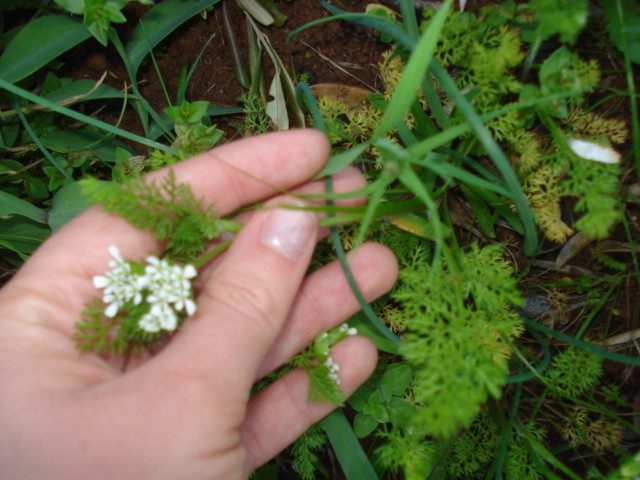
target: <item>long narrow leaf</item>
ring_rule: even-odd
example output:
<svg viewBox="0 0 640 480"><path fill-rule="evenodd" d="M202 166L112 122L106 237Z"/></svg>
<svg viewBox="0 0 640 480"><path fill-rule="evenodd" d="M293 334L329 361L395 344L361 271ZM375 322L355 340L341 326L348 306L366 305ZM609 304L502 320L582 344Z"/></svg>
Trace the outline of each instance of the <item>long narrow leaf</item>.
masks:
<svg viewBox="0 0 640 480"><path fill-rule="evenodd" d="M124 98L124 93L114 88L104 84L99 85L96 89L96 81L88 79L82 79L63 86L44 95L44 97L56 103L60 103L64 102L64 105L69 105L76 102L100 99L111 99L115 98L120 99Z"/></svg>
<svg viewBox="0 0 640 480"><path fill-rule="evenodd" d="M38 148L49 161L68 181L73 182L75 181L71 175L66 171L50 153L42 143L38 135L34 132L26 118L16 98L14 97L13 105L26 131Z"/></svg>
<svg viewBox="0 0 640 480"><path fill-rule="evenodd" d="M378 126L372 135L373 140L382 137L402 120L411 106L416 101L417 93L426 74L438 41L440 33L444 25L452 0L447 0L440 8L433 18L428 31L423 34L412 53L404 70L401 78Z"/></svg>
<svg viewBox="0 0 640 480"><path fill-rule="evenodd" d="M246 13L247 23L255 32L257 40L270 58L276 68L276 73L280 78L282 89L288 101L287 105L290 107L290 113L292 114L296 127L305 127L305 118L303 113L297 103L296 92L296 88L293 82L280 58L270 42L269 37L262 32L253 21Z"/></svg>
<svg viewBox="0 0 640 480"><path fill-rule="evenodd" d="M320 422L326 432L347 480L377 480L378 476L362 448L351 427L342 410L336 410Z"/></svg>
<svg viewBox="0 0 640 480"><path fill-rule="evenodd" d="M327 134L326 127L324 122L316 100L309 86L306 82L299 82L296 86L296 99L299 106L300 107L306 106L309 110L313 119L316 128L322 132L326 136Z"/></svg>
<svg viewBox="0 0 640 480"><path fill-rule="evenodd" d="M185 77L182 80L178 87L176 99L176 105L182 105L182 104L186 97L186 93L187 87L198 64L199 64L203 54L215 36L214 32L203 46L200 51L197 57L193 62Z"/></svg>
<svg viewBox="0 0 640 480"><path fill-rule="evenodd" d="M353 162L369 147L369 143L366 142L349 149L337 155L332 156L322 170L313 178L321 178L325 176L332 175L341 171Z"/></svg>
<svg viewBox="0 0 640 480"><path fill-rule="evenodd" d="M528 329L532 330L536 330L581 349L602 357L608 360L640 367L640 358L628 356L613 352L607 350L575 338L571 336L550 328L531 320L525 319L525 324Z"/></svg>
<svg viewBox="0 0 640 480"><path fill-rule="evenodd" d="M414 160L411 162L436 173L444 178L450 177L455 178L463 182L493 191L501 195L508 197L512 197L512 192L504 188L502 185L493 183L486 180L443 160L438 156L433 155L424 160Z"/></svg>
<svg viewBox="0 0 640 480"><path fill-rule="evenodd" d="M416 15L416 5L413 0L400 0L399 5L403 20L403 27L404 29L410 37L417 41L419 37L419 27Z"/></svg>
<svg viewBox="0 0 640 480"><path fill-rule="evenodd" d="M347 13L330 5L322 1L320 3L329 11L337 14L333 16L316 20L308 23L291 32L287 37L287 46L289 46L291 38L297 34L309 28L326 22L338 20L348 20L354 23L375 29L384 34L388 35L401 44L413 45L413 40L390 20L369 14L359 13Z"/></svg>

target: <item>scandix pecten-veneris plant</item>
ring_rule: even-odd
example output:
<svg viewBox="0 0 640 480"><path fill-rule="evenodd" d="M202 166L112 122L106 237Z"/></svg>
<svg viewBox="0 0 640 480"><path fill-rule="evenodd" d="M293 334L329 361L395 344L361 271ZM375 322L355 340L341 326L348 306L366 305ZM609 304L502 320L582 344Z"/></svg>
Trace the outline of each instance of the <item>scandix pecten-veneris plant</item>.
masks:
<svg viewBox="0 0 640 480"><path fill-rule="evenodd" d="M572 44L588 19L586 2L553 2L537 0L521 6L505 1L476 14L450 11L451 1L438 13L427 10L419 20L408 2L401 2L400 25L390 15L331 12L382 31L392 46L379 65L386 89L358 108L320 100L314 123L327 131L335 152L324 173L329 174L356 160L371 181L363 193L370 195L366 208L319 207L342 218L328 217L326 226L349 219L355 222L334 232L331 244L320 245L315 263L342 256L341 245L355 247L367 238L382 242L394 249L404 270L393 294L349 321L349 325L323 335L285 368L300 366L308 370L315 399L342 403L329 346L354 328L374 339L382 352L378 371L349 402L355 414L352 426L340 410L309 431L293 446L293 465L303 478L331 475L320 458L329 441L348 478L560 478L581 478L582 472L593 478L633 478L633 449L620 443L622 427L634 429L613 407L619 389L603 376L602 359L634 363L634 358L604 351L582 326L568 335L520 316L512 307L523 305L516 275L523 277L493 241L501 224L524 236L526 253L533 256L539 247L538 227L550 241L563 242L576 230L595 238L604 238L626 217L618 199L620 165L594 162L589 153L622 144L629 133L624 122L604 116L590 104L589 94L602 82L599 65L583 58ZM136 90L126 96L146 125L149 160L137 159L113 138L104 140L99 122L86 129L91 155L65 157L52 148L56 135L42 135L60 127L57 113L70 113L59 101L94 88L50 77L41 99L22 89L16 78L28 71L24 61L11 64L10 92L29 101L5 115L2 133L6 140L21 126L20 111L37 138L47 138L44 149L53 149L48 189L53 192L81 175L94 173L102 161L114 166L122 186L90 179L77 188L142 229L150 230L171 245L164 256L121 260L114 244L112 266L95 280L104 293L87 311L77 330L81 348L125 355L167 339L192 311L194 271L211 256L200 249L209 239L238 227L195 199L186 185L176 185L169 176L157 185L144 184L135 171L168 165L216 144L221 133L210 123L211 106L185 100L183 87L165 114L153 112ZM120 47L132 81L144 57L172 29L142 30L123 46L107 26L100 34ZM482 241L472 243L461 237L451 201L461 197L472 209ZM266 129L264 101L257 86L247 97L247 109L257 114L245 131ZM21 177L30 198L46 193L34 177ZM196 4L159 3L150 13L173 8L176 15ZM18 205L35 222L58 217ZM98 86L95 95L123 97L123 93ZM578 220L571 223L561 209L571 204ZM93 142L108 146L112 156L96 153ZM128 202L108 205L115 191ZM365 455L356 437L367 438L369 452ZM566 466L570 452L584 459ZM580 288L594 289L594 280L582 280ZM47 111L29 110L30 104L49 106ZM165 134L170 146L154 142ZM563 43L546 51L549 40ZM614 291L613 279L601 291ZM140 215L140 201L151 208ZM255 477L269 478L265 467ZM609 11L607 21L621 23ZM42 55L40 68L52 59ZM77 33L82 29L61 19ZM630 126L637 131L637 115Z"/></svg>

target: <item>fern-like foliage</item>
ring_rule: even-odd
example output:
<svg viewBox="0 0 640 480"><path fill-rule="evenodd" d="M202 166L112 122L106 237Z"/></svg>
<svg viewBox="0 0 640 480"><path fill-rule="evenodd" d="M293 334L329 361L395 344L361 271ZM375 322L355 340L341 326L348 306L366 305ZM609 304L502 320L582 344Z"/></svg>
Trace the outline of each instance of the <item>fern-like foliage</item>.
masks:
<svg viewBox="0 0 640 480"><path fill-rule="evenodd" d="M315 473L320 460L316 453L322 450L328 442L328 438L324 431L319 424L314 424L300 437L294 443L291 451L294 456L293 464L293 468L300 476L304 480L314 480L316 477Z"/></svg>
<svg viewBox="0 0 640 480"><path fill-rule="evenodd" d="M524 443L528 441L524 435L514 435L511 440L508 446L504 467L505 480L541 480L544 478L535 464L532 458L531 449ZM537 424L529 422L526 426L522 426L521 429L526 429L529 436L539 442L543 442L546 436L546 432L544 428Z"/></svg>
<svg viewBox="0 0 640 480"><path fill-rule="evenodd" d="M139 319L149 311L150 306L146 303L135 305L132 301L122 306L122 310L128 313L112 318L105 317L105 303L100 299L95 299L94 303L85 307L80 321L76 323L74 338L77 342L77 347L82 353L93 352L110 356L115 355L136 354L145 352L169 337L172 333L162 330L155 333L148 332L140 328ZM180 317L179 325L183 323L185 317Z"/></svg>
<svg viewBox="0 0 640 480"><path fill-rule="evenodd" d="M386 441L377 451L379 463L385 468L395 472L402 471L406 480L421 480L426 478L433 466L440 450L435 441L425 440L425 432L415 427L405 428L394 424L388 431L381 432L378 436Z"/></svg>
<svg viewBox="0 0 640 480"><path fill-rule="evenodd" d="M566 396L574 398L592 390L599 383L602 372L602 357L573 346L570 346L555 356L550 367L544 373L545 380L549 383L552 388L552 394L557 395Z"/></svg>
<svg viewBox="0 0 640 480"><path fill-rule="evenodd" d="M622 142L627 136L625 123L615 119L606 119L592 112L585 112L580 106L583 101L583 95L572 94L567 100L550 102L538 107L538 114L552 134L544 141L536 141L537 147L534 152L521 149L531 147L532 143L519 142L523 135L518 133L509 135L510 144L520 152L522 158L517 170L523 178L523 185L534 211L541 221L550 240L562 243L573 233L572 229L562 221L560 214L560 203L563 198L576 198L575 210L584 214L575 224L575 228L593 238L604 238L621 216L617 204L619 166L590 161L577 155L567 145L568 138L587 140L605 146ZM568 93L577 89L584 93L592 91L600 80L600 72L595 61L586 62L563 47L550 56L543 64L540 73L540 88L528 85L521 97L525 99L548 93ZM561 119L559 123L553 117Z"/></svg>
<svg viewBox="0 0 640 480"><path fill-rule="evenodd" d="M413 265L400 272L402 284L394 295L404 309L408 320L401 352L411 364L416 378L414 388L416 403L420 405L414 419L417 425L436 436L448 437L471 422L489 396L499 398L508 370L508 360L512 350L509 342L522 333L522 321L511 307L521 303L511 266L501 257L499 245L481 248L473 244L457 263L441 261L438 265L430 265L419 249L416 254Z"/></svg>
<svg viewBox="0 0 640 480"><path fill-rule="evenodd" d="M493 458L500 439L497 424L493 422L487 413L483 412L479 415L460 437L456 439L446 460L447 477L452 479L469 479L484 478L486 470Z"/></svg>
<svg viewBox="0 0 640 480"><path fill-rule="evenodd" d="M351 328L346 323L319 335L312 344L287 363L289 367L299 367L305 370L309 378L308 401L313 402L329 402L340 406L344 406L344 394L340 388L340 381L338 377L339 366L334 361L330 354L330 350L332 346L347 337L357 333L355 328Z"/></svg>
<svg viewBox="0 0 640 480"><path fill-rule="evenodd" d="M359 142L364 141L369 138L380 122L383 112L368 102L364 102L357 107L350 106L343 102L327 97L323 97L318 100L318 106L327 130L329 142L334 146L339 145L346 147L352 146Z"/></svg>
<svg viewBox="0 0 640 480"><path fill-rule="evenodd" d="M240 132L244 136L248 136L257 135L268 132L271 128L271 122L269 117L266 112L266 105L261 99L259 95L254 93L243 93L238 97L238 101L244 105L244 112L245 116L241 121L235 122L231 122L231 126Z"/></svg>
<svg viewBox="0 0 640 480"><path fill-rule="evenodd" d="M583 405L575 405L570 411L562 427L562 434L572 447L577 448L583 445L586 445L599 452L611 450L617 447L622 439L622 434L624 429L623 425L612 419L600 414L590 414L589 410Z"/></svg>
<svg viewBox="0 0 640 480"><path fill-rule="evenodd" d="M207 248L207 242L219 236L222 231L222 223L220 218L215 212L213 205L205 206L201 199L196 199L188 184L176 184L174 172L170 171L160 184L145 181L143 177L134 177L127 179L121 184L90 179L82 180L84 190L93 202L101 204L105 211L123 217L140 230L153 232L157 241L166 242L165 256L187 263L193 262Z"/></svg>

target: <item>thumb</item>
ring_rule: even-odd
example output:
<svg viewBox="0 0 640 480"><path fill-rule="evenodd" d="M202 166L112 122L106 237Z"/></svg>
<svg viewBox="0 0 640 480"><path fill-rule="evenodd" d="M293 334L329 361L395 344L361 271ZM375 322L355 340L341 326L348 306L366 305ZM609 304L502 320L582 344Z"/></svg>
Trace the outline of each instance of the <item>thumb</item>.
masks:
<svg viewBox="0 0 640 480"><path fill-rule="evenodd" d="M279 333L295 299L307 269L317 238L318 220L315 214L294 208L283 208L284 204L294 207L304 206L299 200L289 197L279 199L251 217L215 268L196 300L198 310L163 353L169 362L186 362L185 369L201 378L210 379L217 389L243 395L249 391L261 362ZM229 374L219 379L221 364Z"/></svg>

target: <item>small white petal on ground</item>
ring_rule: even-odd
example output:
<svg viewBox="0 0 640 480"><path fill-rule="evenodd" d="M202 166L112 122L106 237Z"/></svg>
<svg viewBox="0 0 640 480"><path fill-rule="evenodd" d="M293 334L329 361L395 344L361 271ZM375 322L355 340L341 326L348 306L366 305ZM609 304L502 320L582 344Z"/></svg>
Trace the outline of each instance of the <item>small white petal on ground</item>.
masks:
<svg viewBox="0 0 640 480"><path fill-rule="evenodd" d="M594 142L585 141L573 138L569 138L568 143L571 150L577 155L585 159L610 164L618 164L621 160L621 155L617 151L610 147L606 147Z"/></svg>

